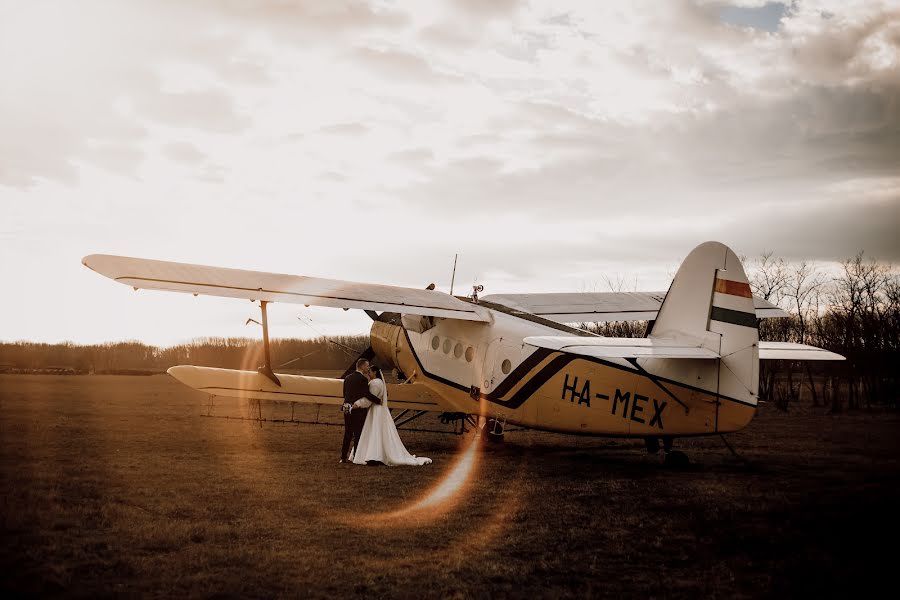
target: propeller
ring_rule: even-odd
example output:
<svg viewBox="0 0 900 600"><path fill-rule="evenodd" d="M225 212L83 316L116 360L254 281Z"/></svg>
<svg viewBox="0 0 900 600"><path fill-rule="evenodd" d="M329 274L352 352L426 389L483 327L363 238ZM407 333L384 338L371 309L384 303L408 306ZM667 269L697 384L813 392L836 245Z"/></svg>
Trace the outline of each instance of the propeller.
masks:
<svg viewBox="0 0 900 600"><path fill-rule="evenodd" d="M401 324L401 313L385 312L380 314L373 310L367 309L363 311L374 321L400 326ZM371 361L376 355L371 345L355 358L341 376L342 379L345 378L356 369L356 362L360 359L365 359ZM425 289L428 290L434 290L436 286L431 282Z"/></svg>
<svg viewBox="0 0 900 600"><path fill-rule="evenodd" d="M344 379L354 371L356 370L356 362L360 359L365 359L371 361L375 357L375 353L372 346L368 346L359 356L352 361L348 367L343 373L340 378Z"/></svg>

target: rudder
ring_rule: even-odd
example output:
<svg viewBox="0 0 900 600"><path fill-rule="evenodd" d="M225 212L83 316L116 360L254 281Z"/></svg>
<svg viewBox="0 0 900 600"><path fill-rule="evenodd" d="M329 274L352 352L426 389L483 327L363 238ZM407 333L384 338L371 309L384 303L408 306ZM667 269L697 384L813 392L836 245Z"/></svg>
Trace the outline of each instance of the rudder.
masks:
<svg viewBox="0 0 900 600"><path fill-rule="evenodd" d="M683 382L709 391L721 397L722 401L756 408L758 396L758 329L753 297L748 280L738 257L730 248L718 242L706 242L695 248L682 263L666 295L655 322L651 326L648 337L691 339L720 355L720 360L696 365L694 369L689 369L691 381L686 381L684 366L654 362L652 371L672 377L679 373ZM754 411L738 410L717 411L716 431L734 431L746 425Z"/></svg>

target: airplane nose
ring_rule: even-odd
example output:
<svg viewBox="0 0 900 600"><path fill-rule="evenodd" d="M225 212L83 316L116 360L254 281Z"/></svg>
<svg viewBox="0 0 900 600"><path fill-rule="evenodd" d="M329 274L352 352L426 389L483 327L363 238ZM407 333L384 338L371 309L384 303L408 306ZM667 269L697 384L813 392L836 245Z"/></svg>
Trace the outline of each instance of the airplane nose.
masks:
<svg viewBox="0 0 900 600"><path fill-rule="evenodd" d="M398 368L397 360L398 340L401 333L401 327L381 320L373 322L370 332L370 340L371 346L376 356L380 359L382 366L389 368Z"/></svg>

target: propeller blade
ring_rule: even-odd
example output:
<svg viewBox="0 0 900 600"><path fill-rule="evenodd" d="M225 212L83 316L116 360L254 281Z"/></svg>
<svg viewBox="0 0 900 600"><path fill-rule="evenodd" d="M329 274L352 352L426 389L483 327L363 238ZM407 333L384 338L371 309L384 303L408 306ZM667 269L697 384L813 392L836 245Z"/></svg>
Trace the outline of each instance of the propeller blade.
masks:
<svg viewBox="0 0 900 600"><path fill-rule="evenodd" d="M356 358L353 360L349 366L341 376L341 380L345 378L351 373L356 370L356 362L360 359L372 360L375 356L375 352L371 346L369 346Z"/></svg>

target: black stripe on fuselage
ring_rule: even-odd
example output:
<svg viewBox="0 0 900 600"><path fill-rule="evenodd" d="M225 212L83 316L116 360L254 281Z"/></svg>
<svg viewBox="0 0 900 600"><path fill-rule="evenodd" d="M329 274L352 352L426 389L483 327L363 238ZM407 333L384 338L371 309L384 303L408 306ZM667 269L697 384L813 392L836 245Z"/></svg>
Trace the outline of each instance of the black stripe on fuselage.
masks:
<svg viewBox="0 0 900 600"><path fill-rule="evenodd" d="M553 351L543 348L539 348L504 379L495 391L487 394L480 393L479 399L512 409L518 409L539 388L573 360L579 359L645 377L659 386L660 382L674 384L690 390L715 396L719 399L725 400L752 407L756 405L746 401L718 394L715 392L677 381L657 376L645 371L639 372L633 368L606 361L598 358ZM468 393L470 388L430 372L425 368L420 360L405 328L401 327L412 355L422 374L445 385ZM552 353L560 353L529 380L509 400L503 400L501 392L505 393L517 383L540 362ZM534 357L534 361L529 360Z"/></svg>
<svg viewBox="0 0 900 600"><path fill-rule="evenodd" d="M548 356L553 352L544 348L539 348L531 354L521 363L517 366L515 370L506 377L497 387L492 394L495 398L500 398L506 395L512 387L514 387L528 373Z"/></svg>
<svg viewBox="0 0 900 600"><path fill-rule="evenodd" d="M711 320L757 329L757 318L755 313L749 313L713 306L710 315Z"/></svg>

